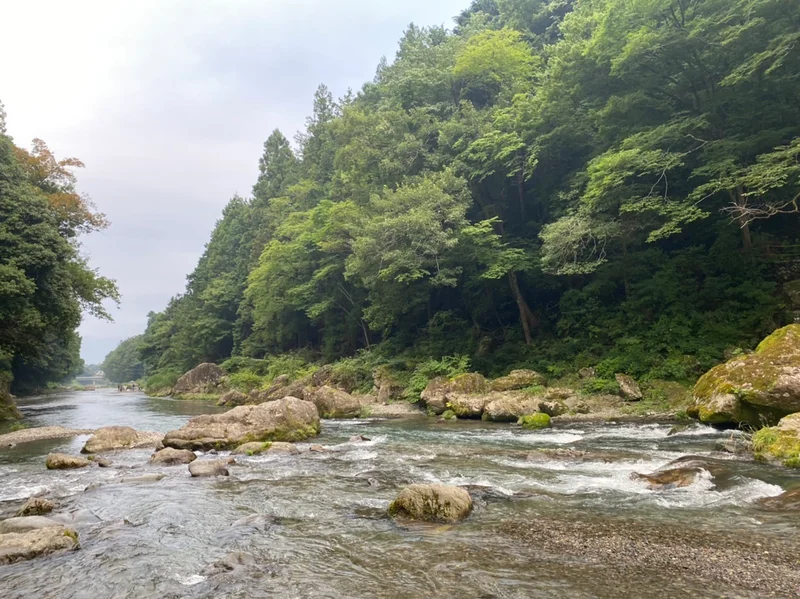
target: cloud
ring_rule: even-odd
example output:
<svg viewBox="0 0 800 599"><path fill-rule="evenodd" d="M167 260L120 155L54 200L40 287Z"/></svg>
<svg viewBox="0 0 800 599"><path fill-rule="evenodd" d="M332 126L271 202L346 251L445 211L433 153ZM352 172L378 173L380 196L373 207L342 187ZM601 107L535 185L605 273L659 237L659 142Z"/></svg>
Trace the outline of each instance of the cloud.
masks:
<svg viewBox="0 0 800 599"><path fill-rule="evenodd" d="M85 238L82 248L102 274L117 279L124 299L112 325L88 317L81 327L84 359L98 363L120 340L144 331L147 312L162 310L171 296L181 292L225 204L235 194L250 195L263 142L276 126L291 138L310 114L313 91L324 81L337 96L371 79L381 55L392 56L405 26L412 21L424 25L448 24L468 0L409 0L402 2L367 0L176 0L140 0L128 3L91 0L76 2L30 0L4 6L4 31L0 39L0 98L7 106L9 131L20 145L41 136L59 156L79 156L88 167L79 174L80 187L112 221L111 229Z"/></svg>

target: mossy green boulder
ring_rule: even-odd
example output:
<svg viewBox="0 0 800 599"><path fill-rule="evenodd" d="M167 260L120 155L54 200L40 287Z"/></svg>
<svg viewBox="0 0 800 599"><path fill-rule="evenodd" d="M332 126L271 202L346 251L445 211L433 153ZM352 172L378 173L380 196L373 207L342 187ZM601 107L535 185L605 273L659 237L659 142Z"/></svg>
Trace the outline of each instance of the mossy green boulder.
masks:
<svg viewBox="0 0 800 599"><path fill-rule="evenodd" d="M548 414L541 412L537 413L525 415L520 417L518 423L522 425L523 428L533 430L547 428L551 427L551 418Z"/></svg>
<svg viewBox="0 0 800 599"><path fill-rule="evenodd" d="M793 324L777 330L763 340L752 354L735 358L712 369L700 378L694 388L694 404L687 412L693 417L710 424L735 424L746 423L756 426L776 422L783 416L800 411L800 324Z"/></svg>
<svg viewBox="0 0 800 599"><path fill-rule="evenodd" d="M467 396L484 394L490 391L490 384L480 373L465 373L450 379L439 377L432 379L421 394L421 398L430 414L439 415L449 408L448 404L452 399Z"/></svg>
<svg viewBox="0 0 800 599"><path fill-rule="evenodd" d="M300 441L318 434L320 430L319 414L316 406L311 402L292 397L286 397L280 400L258 405L239 406L222 414L206 415L195 417L180 429L167 433L163 441L166 447L191 450L232 449L249 442L283 441L290 442Z"/></svg>
<svg viewBox="0 0 800 599"><path fill-rule="evenodd" d="M473 503L468 491L461 487L437 484L414 484L403 489L395 500L390 504L388 512L391 517L400 519L442 523L454 523L462 521L469 515L473 507Z"/></svg>
<svg viewBox="0 0 800 599"><path fill-rule="evenodd" d="M753 450L756 458L768 461L778 461L789 467L800 468L800 413L795 413L780 420L776 427L763 428L755 433L752 440Z"/></svg>

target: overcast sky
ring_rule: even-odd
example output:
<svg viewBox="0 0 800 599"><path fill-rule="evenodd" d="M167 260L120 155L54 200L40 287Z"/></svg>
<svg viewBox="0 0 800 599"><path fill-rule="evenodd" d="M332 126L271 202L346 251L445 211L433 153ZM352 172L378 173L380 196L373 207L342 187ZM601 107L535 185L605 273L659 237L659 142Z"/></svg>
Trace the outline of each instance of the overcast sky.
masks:
<svg viewBox="0 0 800 599"><path fill-rule="evenodd" d="M86 237L82 246L96 268L117 281L124 299L111 324L87 317L81 328L84 360L96 364L123 339L143 332L148 312L162 310L171 296L181 292L223 207L233 194L250 195L263 142L276 126L291 138L311 111L312 95L319 83L327 83L336 97L372 78L381 55L393 58L400 35L408 24L451 26L453 16L470 3L466 0L218 0L59 1L25 0L4 5L0 38L0 98L8 112L8 129L18 145L28 146L33 137L43 138L59 157L76 156L87 165L78 173L80 191L88 193L113 224L107 231Z"/></svg>

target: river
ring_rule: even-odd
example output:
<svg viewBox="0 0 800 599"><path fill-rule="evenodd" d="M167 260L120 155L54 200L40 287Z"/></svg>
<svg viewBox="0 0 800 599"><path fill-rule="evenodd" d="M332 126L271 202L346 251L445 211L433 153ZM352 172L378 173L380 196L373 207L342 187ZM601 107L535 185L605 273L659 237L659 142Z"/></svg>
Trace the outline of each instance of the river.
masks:
<svg viewBox="0 0 800 599"><path fill-rule="evenodd" d="M44 493L58 501L61 511L90 510L99 521L78 527L81 550L0 567L2 598L268 598L276 597L385 598L520 598L763 597L758 587L720 577L698 575L697 569L653 565L658 556L594 556L587 548L599 539L583 533L598 527L624 537L624 548L648 546L659 539L673 539L695 552L711 539L722 547L748 542L743 551L796 546L798 514L768 511L756 502L800 483L800 476L786 469L758 464L714 451L715 442L730 434L696 425L670 436L671 424L574 424L531 433L510 425L462 421L442 424L424 417L410 420L325 421L318 440L330 451L297 455L241 457L226 479L191 479L186 468L146 466L150 451L134 450L111 455L114 465L136 469L95 468L72 471L46 471L43 458L50 451L78 453L86 437L31 443L0 451L0 509L7 515L31 494ZM163 432L179 427L193 415L219 410L207 403L148 398L141 394L102 390L25 399L18 402L28 424L91 428L115 424ZM472 485L476 508L466 521L456 526L399 526L384 516L387 506L402 486L416 481ZM712 456L724 474L702 476L687 488L655 492L629 475L649 472L685 455ZM205 567L233 551L253 555L255 563L220 575L202 574ZM168 477L149 484L120 484L119 477L158 471ZM568 457L534 453L539 448L568 448L588 452ZM774 596L792 596L799 587L780 585ZM348 440L359 433L371 439L363 443ZM536 523L540 532L529 535L530 523ZM97 481L106 484L84 492Z"/></svg>

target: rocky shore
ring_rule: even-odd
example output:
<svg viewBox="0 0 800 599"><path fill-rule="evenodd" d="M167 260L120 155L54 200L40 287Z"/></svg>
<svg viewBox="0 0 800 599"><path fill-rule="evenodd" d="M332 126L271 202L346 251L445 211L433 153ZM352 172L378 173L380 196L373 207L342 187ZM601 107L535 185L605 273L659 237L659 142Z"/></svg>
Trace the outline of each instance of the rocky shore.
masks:
<svg viewBox="0 0 800 599"><path fill-rule="evenodd" d="M667 527L638 521L634 527L629 520L599 519L572 520L550 517L522 521L505 521L500 527L500 533L546 554L568 555L598 568L598 580L604 579L606 583L595 588L598 597L615 597L617 585L629 584L639 588L650 588L652 597L671 596L659 590L659 579L677 590L682 580L689 580L694 584L707 584L717 592L719 597L741 597L743 592L751 592L760 597L800 597L800 570L797 566L797 556L800 549L800 540L777 542L750 535L738 535L735 530L725 534L684 527L677 523Z"/></svg>

